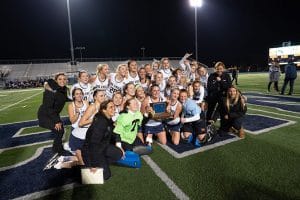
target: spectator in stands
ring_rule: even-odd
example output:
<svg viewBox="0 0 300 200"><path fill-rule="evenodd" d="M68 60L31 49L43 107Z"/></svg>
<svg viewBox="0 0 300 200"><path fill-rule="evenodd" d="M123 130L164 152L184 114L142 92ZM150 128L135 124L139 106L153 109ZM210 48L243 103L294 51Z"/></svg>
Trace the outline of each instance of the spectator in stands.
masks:
<svg viewBox="0 0 300 200"><path fill-rule="evenodd" d="M278 62L276 61L274 61L269 68L269 79L268 88L268 92L270 92L270 88L272 83L274 83L274 87L277 92L279 92L278 83L280 75L280 67Z"/></svg>
<svg viewBox="0 0 300 200"><path fill-rule="evenodd" d="M244 116L247 110L246 104L244 98L239 91L235 86L231 86L228 90L227 92L227 96L223 99L223 102L221 106L221 125L219 131L220 135L222 135L230 131L236 133L237 133L240 138L244 138L245 137L245 133L242 125L243 123Z"/></svg>
<svg viewBox="0 0 300 200"><path fill-rule="evenodd" d="M45 90L43 94L43 100L42 104L39 108L38 113L39 126L44 128L49 129L53 132L55 138L53 143L52 150L54 153L58 153L60 156L64 151L62 143L62 139L64 132L64 128L63 123L60 117L60 113L62 110L65 104L68 100L67 91L68 90L66 86L67 82L66 77L64 73L59 73L55 75L54 79L49 79L45 86Z"/></svg>
<svg viewBox="0 0 300 200"><path fill-rule="evenodd" d="M222 98L226 96L226 93L228 89L231 85L231 80L230 75L224 72L225 68L225 65L221 62L217 62L215 65L215 72L209 75L207 86L208 92L207 100L208 106L207 116L206 117L208 122L216 121L216 117L218 112L219 112L220 105L222 104ZM212 116L213 114L214 112L214 116Z"/></svg>
<svg viewBox="0 0 300 200"><path fill-rule="evenodd" d="M111 177L111 172L109 167L109 163L110 164L119 160L124 154L121 149L110 143L111 141L113 130L113 122L111 118L113 117L115 110L115 106L111 100L108 100L101 103L99 111L95 116L93 121L86 134L86 139L82 148L82 155L83 161L86 167L90 168L90 171L94 173L97 171L97 168L103 168L103 175L105 181Z"/></svg>
<svg viewBox="0 0 300 200"><path fill-rule="evenodd" d="M283 87L282 85L281 95L284 95L285 90L288 83L289 83L289 87L290 86L288 95L292 95L294 91L294 82L297 77L297 72L296 65L294 63L294 58L293 56L289 56L288 64L285 67L285 77Z"/></svg>

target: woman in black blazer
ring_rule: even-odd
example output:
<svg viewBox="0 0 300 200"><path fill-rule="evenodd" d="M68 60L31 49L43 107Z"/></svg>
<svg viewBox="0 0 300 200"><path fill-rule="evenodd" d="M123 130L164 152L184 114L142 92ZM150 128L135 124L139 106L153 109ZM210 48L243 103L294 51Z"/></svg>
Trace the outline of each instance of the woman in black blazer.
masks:
<svg viewBox="0 0 300 200"><path fill-rule="evenodd" d="M53 132L55 136L52 149L54 153L62 154L64 150L62 144L62 138L64 133L64 129L62 121L60 117L60 113L64 106L66 101L68 101L67 92L68 88L66 86L67 81L64 73L58 73L54 79L49 79L45 85L45 90L43 94L43 100L42 104L39 108L38 113L39 126L44 128L49 129Z"/></svg>
<svg viewBox="0 0 300 200"><path fill-rule="evenodd" d="M108 100L101 103L99 112L95 115L93 121L91 125L88 129L86 134L86 138L81 150L82 156L83 161L85 166L90 169L91 172L96 172L98 168L103 168L103 175L105 180L109 179L111 175L110 169L108 165L121 159L124 154L122 149L112 144L112 139L113 127L114 129L112 118L115 113L115 107L112 100Z"/></svg>

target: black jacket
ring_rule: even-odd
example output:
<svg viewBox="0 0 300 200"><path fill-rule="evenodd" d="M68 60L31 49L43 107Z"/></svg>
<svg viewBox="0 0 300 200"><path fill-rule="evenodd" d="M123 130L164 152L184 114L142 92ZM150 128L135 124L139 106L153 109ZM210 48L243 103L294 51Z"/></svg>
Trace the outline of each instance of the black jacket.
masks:
<svg viewBox="0 0 300 200"><path fill-rule="evenodd" d="M45 85L45 90L43 94L43 100L42 104L39 108L38 113L39 126L49 129L53 129L56 123L61 122L60 115L59 115L62 110L64 106L66 101L68 101L67 92L67 86L61 87L52 79L48 79L46 87Z"/></svg>
<svg viewBox="0 0 300 200"><path fill-rule="evenodd" d="M228 115L230 119L234 119L239 118L244 116L247 110L247 108L245 104L244 108L241 103L241 99L239 99L237 103L234 105L232 104L228 107L230 107L229 111L226 105L226 98L223 99L223 104L221 108L221 113L224 115Z"/></svg>
<svg viewBox="0 0 300 200"><path fill-rule="evenodd" d="M219 98L226 96L226 93L228 89L231 85L231 80L230 75L225 72L221 75L221 81L217 81L218 74L216 72L211 74L210 74L208 78L207 87L208 93L208 97Z"/></svg>
<svg viewBox="0 0 300 200"><path fill-rule="evenodd" d="M103 167L104 160L104 152L105 150L110 144L111 139L113 130L113 121L100 112L96 114L93 121L91 125L88 129L86 134L86 138L84 144L82 148L82 156L86 167Z"/></svg>

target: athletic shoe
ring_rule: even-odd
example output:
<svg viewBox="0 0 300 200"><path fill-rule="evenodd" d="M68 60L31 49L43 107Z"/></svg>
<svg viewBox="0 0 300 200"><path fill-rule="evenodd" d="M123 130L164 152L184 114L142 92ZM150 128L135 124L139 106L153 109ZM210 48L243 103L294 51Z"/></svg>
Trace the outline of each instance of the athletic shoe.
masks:
<svg viewBox="0 0 300 200"><path fill-rule="evenodd" d="M200 147L202 146L200 141L197 136L194 143L195 146Z"/></svg>
<svg viewBox="0 0 300 200"><path fill-rule="evenodd" d="M49 160L43 170L51 169L55 164L57 164L58 161L59 163L58 158L61 157L57 154L59 153L57 153L53 155Z"/></svg>

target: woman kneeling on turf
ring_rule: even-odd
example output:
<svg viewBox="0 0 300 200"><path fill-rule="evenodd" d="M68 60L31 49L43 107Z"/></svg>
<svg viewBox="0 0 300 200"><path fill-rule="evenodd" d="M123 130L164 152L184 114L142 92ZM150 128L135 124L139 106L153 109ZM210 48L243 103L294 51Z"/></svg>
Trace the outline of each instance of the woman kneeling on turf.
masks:
<svg viewBox="0 0 300 200"><path fill-rule="evenodd" d="M182 138L191 141L192 137L193 137L193 133L197 136L196 140L197 144L196 143L194 144L198 145L198 141L203 142L205 141L206 131L205 127L205 123L203 119L202 121L200 118L201 111L200 107L196 104L194 100L188 99L188 94L187 90L183 89L180 92L179 99L182 104L183 109L182 113L181 122L183 125L183 133Z"/></svg>
<svg viewBox="0 0 300 200"><path fill-rule="evenodd" d="M137 138L138 129L142 122L143 118L143 116L139 110L139 105L136 99L135 98L131 98L126 101L124 105L124 112L123 112L118 116L114 130L116 142L116 146L123 150L124 151L128 150L131 151L135 151L133 147L141 146L145 146L144 150L146 151L141 154L147 154L145 145L143 143L140 137L138 136ZM138 154L141 152L137 152Z"/></svg>
<svg viewBox="0 0 300 200"><path fill-rule="evenodd" d="M108 100L101 103L99 112L95 116L93 121L87 132L85 141L81 150L82 154L83 161L86 167L90 168L90 171L95 173L97 170L97 168L103 168L103 172L104 180L110 179L111 175L109 164L120 160L123 155L123 151L119 148L111 144L111 140L113 129L113 123L112 118L115 113L115 107L112 101Z"/></svg>
<svg viewBox="0 0 300 200"><path fill-rule="evenodd" d="M223 104L221 108L221 116L224 118L221 121L220 131L224 133L231 131L237 133L240 138L244 138L245 134L244 130L242 126L243 120L243 118L247 110L246 104L245 101L245 97L243 97L239 91L235 86L231 86L228 90L227 92L227 96L228 97L224 98Z"/></svg>

